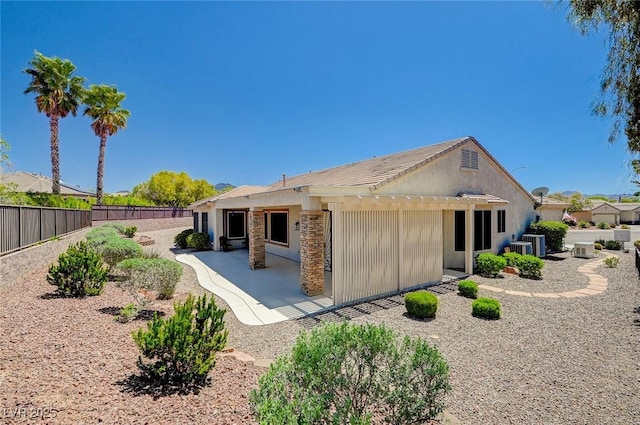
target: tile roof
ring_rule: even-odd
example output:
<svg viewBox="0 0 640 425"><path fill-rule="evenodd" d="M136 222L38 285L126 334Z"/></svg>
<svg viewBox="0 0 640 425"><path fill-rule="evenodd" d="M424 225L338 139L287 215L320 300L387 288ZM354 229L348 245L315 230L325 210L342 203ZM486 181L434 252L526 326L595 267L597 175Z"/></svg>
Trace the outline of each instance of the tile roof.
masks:
<svg viewBox="0 0 640 425"><path fill-rule="evenodd" d="M285 187L312 186L316 185L327 186L372 186L379 185L405 174L428 162L443 153L454 148L472 138L466 137L414 149L339 166L311 172L286 178ZM270 191L284 187L281 179L269 186Z"/></svg>
<svg viewBox="0 0 640 425"><path fill-rule="evenodd" d="M261 186L256 186L244 185L232 189L228 191L215 195L211 197L196 201L189 206L189 208L193 208L210 202L216 202L214 201L230 198L240 197L266 191L269 187Z"/></svg>
<svg viewBox="0 0 640 425"><path fill-rule="evenodd" d="M52 179L42 175L21 171L15 171L17 172L7 173L0 176L0 183L5 184L15 184L17 193L18 192L52 193ZM85 196L95 196L95 193L68 185L60 181L60 195Z"/></svg>

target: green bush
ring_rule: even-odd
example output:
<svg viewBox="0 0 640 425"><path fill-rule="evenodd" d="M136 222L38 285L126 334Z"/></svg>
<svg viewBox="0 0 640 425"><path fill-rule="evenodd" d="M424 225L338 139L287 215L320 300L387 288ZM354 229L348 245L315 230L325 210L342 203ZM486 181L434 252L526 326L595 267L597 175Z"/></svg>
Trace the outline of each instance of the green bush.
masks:
<svg viewBox="0 0 640 425"><path fill-rule="evenodd" d="M121 235L125 234L126 228L124 224L120 223L111 223L111 222L103 225L102 227L111 228L117 231L117 233Z"/></svg>
<svg viewBox="0 0 640 425"><path fill-rule="evenodd" d="M182 249L184 249L188 248L187 241L187 237L193 233L194 233L194 229L186 229L178 234L174 237L174 241L175 245Z"/></svg>
<svg viewBox="0 0 640 425"><path fill-rule="evenodd" d="M542 279L542 269L544 266L544 262L539 258L533 255L526 254L528 255L522 255L518 263L518 267L521 277L533 279Z"/></svg>
<svg viewBox="0 0 640 425"><path fill-rule="evenodd" d="M438 350L423 339L399 338L394 331L384 326L362 325L345 322L340 324L328 323L313 329L310 334L302 331L290 353L277 359L259 379L258 388L251 391L249 398L258 423L294 425L299 424L370 424L374 415L386 424L414 424L428 422L442 412L444 405L444 396L450 388L448 381L449 366Z"/></svg>
<svg viewBox="0 0 640 425"><path fill-rule="evenodd" d="M208 372L215 366L215 354L225 347L228 333L223 318L226 310L217 308L213 297L208 301L206 294L195 299L190 293L184 303L174 302L174 315L164 320L156 314L153 320L147 324L147 330L141 329L133 333L133 337L141 352L137 364L144 378L153 385L183 393L187 393L206 384Z"/></svg>
<svg viewBox="0 0 640 425"><path fill-rule="evenodd" d="M142 247L134 241L130 239L124 239L119 236L111 236L104 239L94 239L89 241L90 246L98 252L102 257L105 263L112 267L124 259L131 258L141 257L143 253Z"/></svg>
<svg viewBox="0 0 640 425"><path fill-rule="evenodd" d="M566 235L568 229L567 225L561 222L551 221L541 221L539 222L530 224L528 231L534 234L540 234L545 235L545 243L548 250L557 252L562 250L563 245L563 241Z"/></svg>
<svg viewBox="0 0 640 425"><path fill-rule="evenodd" d="M595 243L594 244L594 248L597 250L601 250L603 249L603 245L597 242Z"/></svg>
<svg viewBox="0 0 640 425"><path fill-rule="evenodd" d="M458 283L458 290L461 295L467 298L471 298L473 299L477 298L478 290L478 286L476 282L469 280L463 280Z"/></svg>
<svg viewBox="0 0 640 425"><path fill-rule="evenodd" d="M578 227L583 228L588 228L590 227L590 223L587 221L581 221L578 223Z"/></svg>
<svg viewBox="0 0 640 425"><path fill-rule="evenodd" d="M137 226L129 226L131 227L127 227L124 232L124 235L129 238L133 238L134 237L136 232L137 232Z"/></svg>
<svg viewBox="0 0 640 425"><path fill-rule="evenodd" d="M502 270L506 267L507 263L506 259L491 253L482 253L477 256L476 260L477 270L480 275L487 277L497 277Z"/></svg>
<svg viewBox="0 0 640 425"><path fill-rule="evenodd" d="M607 243L606 242L604 239L598 239L594 241L594 243L598 243L603 246Z"/></svg>
<svg viewBox="0 0 640 425"><path fill-rule="evenodd" d="M521 254L514 252L507 252L502 254L506 261L506 266L515 267L519 267L519 261L522 256Z"/></svg>
<svg viewBox="0 0 640 425"><path fill-rule="evenodd" d="M94 228L87 233L85 237L88 241L103 240L110 237L118 236L118 231L114 228L110 226L105 225L98 227Z"/></svg>
<svg viewBox="0 0 640 425"><path fill-rule="evenodd" d="M621 229L630 229L630 226L625 224L622 224L621 227Z"/></svg>
<svg viewBox="0 0 640 425"><path fill-rule="evenodd" d="M122 323L127 323L136 319L141 309L135 303L131 303L119 310L119 313L115 320Z"/></svg>
<svg viewBox="0 0 640 425"><path fill-rule="evenodd" d="M193 233L187 236L186 241L189 248L197 250L203 250L210 249L210 238L208 234L199 232L197 233Z"/></svg>
<svg viewBox="0 0 640 425"><path fill-rule="evenodd" d="M596 226L600 229L609 229L610 227L611 226L607 223L603 222L598 222Z"/></svg>
<svg viewBox="0 0 640 425"><path fill-rule="evenodd" d="M640 240L636 240L635 242L634 240L634 246L638 249L640 249Z"/></svg>
<svg viewBox="0 0 640 425"><path fill-rule="evenodd" d="M499 301L494 299L488 298L478 298L472 302L472 316L477 317L488 319L499 319L501 315L501 306Z"/></svg>
<svg viewBox="0 0 640 425"><path fill-rule="evenodd" d="M610 268L615 268L618 266L619 262L619 258L617 257L608 257L603 260L603 261L606 266Z"/></svg>
<svg viewBox="0 0 640 425"><path fill-rule="evenodd" d="M174 261L162 258L130 258L122 261L117 264L114 270L118 272L122 272L125 276L125 280L117 284L133 293L137 293L140 289L157 291L160 299L171 299L175 291L175 288L181 277L183 272L182 265Z"/></svg>
<svg viewBox="0 0 640 425"><path fill-rule="evenodd" d="M621 250L623 246L623 242L614 240L607 240L604 245L605 249L610 250Z"/></svg>
<svg viewBox="0 0 640 425"><path fill-rule="evenodd" d="M58 265L53 264L48 268L47 282L58 287L57 292L62 295L76 297L92 296L101 294L107 279L107 272L104 266L100 255L91 249L86 242L81 241L76 244L69 247L66 252L61 254L58 258Z"/></svg>
<svg viewBox="0 0 640 425"><path fill-rule="evenodd" d="M406 294L405 299L405 305L408 313L413 316L423 318L433 318L436 314L438 306L438 298L433 294L425 290L418 291Z"/></svg>

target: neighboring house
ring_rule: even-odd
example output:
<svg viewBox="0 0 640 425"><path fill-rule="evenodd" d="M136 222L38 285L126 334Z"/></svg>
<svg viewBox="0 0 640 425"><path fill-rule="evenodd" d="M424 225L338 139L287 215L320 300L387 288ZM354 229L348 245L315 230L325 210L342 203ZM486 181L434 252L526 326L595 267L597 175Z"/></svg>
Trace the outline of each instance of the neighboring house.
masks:
<svg viewBox="0 0 640 425"><path fill-rule="evenodd" d="M11 184L15 186L15 192L52 193L52 179L48 177L37 174L21 171L17 171L0 175L0 184L5 185ZM60 182L60 195L65 196L72 196L81 199L86 199L90 197L95 197L95 193L91 192Z"/></svg>
<svg viewBox="0 0 640 425"><path fill-rule="evenodd" d="M301 262L301 289L308 295L320 294L324 291L325 271L329 271L334 305L441 281L444 268L457 269L472 273L476 254L484 252L499 252L513 240L517 240L536 217L537 201L496 160L489 152L471 136L429 146L291 177L283 176L282 180L269 186L242 186L225 193L192 204L195 231L209 232L216 250L220 249L220 236L224 236L237 247L248 245L248 263L253 270L265 267L265 251Z"/></svg>
<svg viewBox="0 0 640 425"><path fill-rule="evenodd" d="M539 220L544 221L562 221L564 213L570 206L570 203L549 198L543 197L541 205L537 208L537 213Z"/></svg>
<svg viewBox="0 0 640 425"><path fill-rule="evenodd" d="M640 203L626 203L597 201L592 201L592 206L574 214L581 220L593 222L595 224L603 222L609 224L636 224L640 223Z"/></svg>

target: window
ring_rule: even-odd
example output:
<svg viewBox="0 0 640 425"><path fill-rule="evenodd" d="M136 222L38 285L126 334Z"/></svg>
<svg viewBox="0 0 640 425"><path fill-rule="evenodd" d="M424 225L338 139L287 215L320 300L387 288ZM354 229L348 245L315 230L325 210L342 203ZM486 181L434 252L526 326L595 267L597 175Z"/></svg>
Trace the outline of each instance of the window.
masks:
<svg viewBox="0 0 640 425"><path fill-rule="evenodd" d="M246 216L245 211L227 211L226 222L226 234L227 238L232 239L236 238L241 239L246 238Z"/></svg>
<svg viewBox="0 0 640 425"><path fill-rule="evenodd" d="M194 232L199 232L199 213L197 212L193 212L193 228Z"/></svg>
<svg viewBox="0 0 640 425"><path fill-rule="evenodd" d="M498 210L497 213L498 222L497 225L497 232L500 233L504 233L506 230L506 211L504 210Z"/></svg>
<svg viewBox="0 0 640 425"><path fill-rule="evenodd" d="M474 211L474 250L491 249L491 210L482 210L480 211Z"/></svg>
<svg viewBox="0 0 640 425"><path fill-rule="evenodd" d="M288 244L288 211L265 211L265 241L280 244Z"/></svg>
<svg viewBox="0 0 640 425"><path fill-rule="evenodd" d="M462 153L461 168L479 170L478 163L478 152L466 149L462 149Z"/></svg>
<svg viewBox="0 0 640 425"><path fill-rule="evenodd" d="M454 251L465 251L465 211L454 211L454 236L455 244Z"/></svg>
<svg viewBox="0 0 640 425"><path fill-rule="evenodd" d="M201 215L201 221L202 225L201 227L201 231L204 232L208 233L208 212L202 212Z"/></svg>

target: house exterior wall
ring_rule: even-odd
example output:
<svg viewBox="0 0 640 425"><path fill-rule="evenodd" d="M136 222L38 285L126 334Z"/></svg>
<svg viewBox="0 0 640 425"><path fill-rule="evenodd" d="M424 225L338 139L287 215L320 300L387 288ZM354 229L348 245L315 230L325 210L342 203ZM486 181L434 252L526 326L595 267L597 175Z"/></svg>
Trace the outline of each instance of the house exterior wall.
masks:
<svg viewBox="0 0 640 425"><path fill-rule="evenodd" d="M535 220L536 214L532 198L513 182L508 174L501 170L497 164L476 145L470 141L441 157L391 183L380 188L375 194L407 195L456 196L461 193L474 194L490 194L509 201L507 205L493 206L492 221L492 252L498 253L513 240L519 240L520 236L524 234L529 224ZM465 169L461 167L462 149L468 149L478 152L478 170ZM497 209L504 209L506 213L506 228L504 233L497 233Z"/></svg>
<svg viewBox="0 0 640 425"><path fill-rule="evenodd" d="M631 210L629 211L621 211L620 214L619 219L621 223L628 223L632 224L636 223L640 220L639 213L637 210Z"/></svg>
<svg viewBox="0 0 640 425"><path fill-rule="evenodd" d="M580 221L593 222L592 212L590 211L578 211L571 214L576 220Z"/></svg>
<svg viewBox="0 0 640 425"><path fill-rule="evenodd" d="M263 209L267 210L288 211L288 244L284 245L267 242L265 245L266 252L272 254L297 261L301 261L300 252L300 229L296 230L295 222L301 223L301 205L289 205L287 206L278 206L266 207Z"/></svg>
<svg viewBox="0 0 640 425"><path fill-rule="evenodd" d="M536 212L539 216L541 221L562 221L564 210L565 209L549 208L540 207Z"/></svg>
<svg viewBox="0 0 640 425"><path fill-rule="evenodd" d="M608 224L619 224L619 215L620 211L616 208L611 205L605 203L591 210L593 222L597 223L604 222Z"/></svg>

